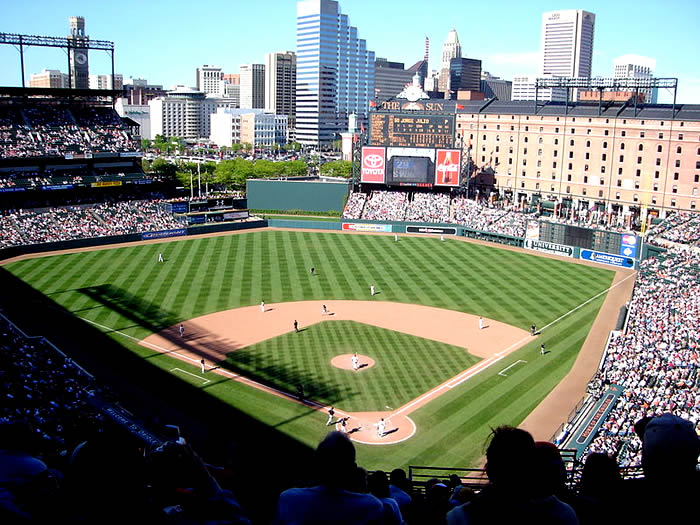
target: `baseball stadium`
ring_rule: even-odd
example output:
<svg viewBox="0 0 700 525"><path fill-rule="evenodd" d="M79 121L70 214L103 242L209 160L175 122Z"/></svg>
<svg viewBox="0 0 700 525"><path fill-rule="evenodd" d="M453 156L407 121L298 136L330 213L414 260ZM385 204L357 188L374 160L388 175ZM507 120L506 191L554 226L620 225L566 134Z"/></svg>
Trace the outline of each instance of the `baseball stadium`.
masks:
<svg viewBox="0 0 700 525"><path fill-rule="evenodd" d="M379 112L371 116L369 133L353 137L354 173L351 180L318 177L250 179L244 193L213 182L209 193L178 188L179 182L145 169L133 122L118 116L111 106L116 93L103 91L5 88L0 97L0 173L3 382L7 402L1 418L8 429L5 450L25 444L27 452L65 475L67 489L43 487L16 499L41 518L38 501L64 501L62 509L79 504L81 490L105 503L91 483L136 484L134 466L145 458L161 507L194 505L200 472L172 448L187 445L211 479L241 505L228 503L255 522L270 523L281 491L311 482L315 448L332 429L344 433L356 448L356 463L369 472L403 470L415 504L412 523L430 523L429 499L454 481L477 492L489 481L483 469L487 443L498 427L516 427L557 448L569 490L578 490L584 459L593 452L615 458L624 478L641 477L641 442L635 434L636 420L669 412L698 426L698 214L680 212L642 218L642 232L604 208L575 215L539 199L505 198L478 186L484 171L470 161L472 147L456 141L456 108L440 115ZM410 138L425 122L418 142ZM136 496L123 489L121 502ZM41 439L25 434L29 424ZM124 513L138 507L125 502Z"/></svg>

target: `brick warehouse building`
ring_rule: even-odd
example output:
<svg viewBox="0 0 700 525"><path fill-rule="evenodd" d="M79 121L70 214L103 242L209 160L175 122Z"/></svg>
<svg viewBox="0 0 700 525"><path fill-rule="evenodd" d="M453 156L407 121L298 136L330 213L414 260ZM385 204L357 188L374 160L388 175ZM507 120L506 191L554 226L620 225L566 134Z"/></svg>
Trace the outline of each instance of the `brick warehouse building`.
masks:
<svg viewBox="0 0 700 525"><path fill-rule="evenodd" d="M457 144L462 140L465 148L472 146L471 157L477 170L473 180L481 190L496 190L512 198L556 201L573 207L596 206L635 215L645 206L652 216L671 210L696 210L700 197L700 105L676 105L674 114L671 105L645 105L637 108L617 102L591 103L549 103L535 107L534 102L508 102L495 100L490 103L465 101L458 107L456 124Z"/></svg>

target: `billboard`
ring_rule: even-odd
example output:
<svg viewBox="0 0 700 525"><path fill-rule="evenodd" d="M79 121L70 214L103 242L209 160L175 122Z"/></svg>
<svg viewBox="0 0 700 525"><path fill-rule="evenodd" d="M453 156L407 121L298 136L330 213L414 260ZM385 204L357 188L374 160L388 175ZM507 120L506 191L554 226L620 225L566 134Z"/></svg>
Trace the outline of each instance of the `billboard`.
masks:
<svg viewBox="0 0 700 525"><path fill-rule="evenodd" d="M621 244L619 254L629 257L636 257L637 253L637 236L630 234L623 234L621 240Z"/></svg>
<svg viewBox="0 0 700 525"><path fill-rule="evenodd" d="M384 147L362 147L362 154L361 177L361 182L366 183L378 183L383 184L384 180L386 164L386 152Z"/></svg>
<svg viewBox="0 0 700 525"><path fill-rule="evenodd" d="M460 150L449 149L437 149L437 156L435 174L435 185L442 186L459 186L460 178L461 156Z"/></svg>
<svg viewBox="0 0 700 525"><path fill-rule="evenodd" d="M569 257L573 257L574 253L573 247L565 245L532 239L525 239L524 246L527 249L541 252L549 254Z"/></svg>
<svg viewBox="0 0 700 525"><path fill-rule="evenodd" d="M356 223L342 223L342 230L347 231L379 232L391 232L393 227L389 224Z"/></svg>
<svg viewBox="0 0 700 525"><path fill-rule="evenodd" d="M580 259L588 260L593 262L606 264L621 267L630 268L634 268L634 259L619 255L609 254L608 253L592 251L587 249L582 249L580 255Z"/></svg>
<svg viewBox="0 0 700 525"><path fill-rule="evenodd" d="M435 227L413 226L406 226L406 233L432 234L453 235L457 235L457 229L450 227Z"/></svg>
<svg viewBox="0 0 700 525"><path fill-rule="evenodd" d="M455 114L425 114L382 112L372 112L370 116L370 143L379 145L405 147L446 148L454 148Z"/></svg>

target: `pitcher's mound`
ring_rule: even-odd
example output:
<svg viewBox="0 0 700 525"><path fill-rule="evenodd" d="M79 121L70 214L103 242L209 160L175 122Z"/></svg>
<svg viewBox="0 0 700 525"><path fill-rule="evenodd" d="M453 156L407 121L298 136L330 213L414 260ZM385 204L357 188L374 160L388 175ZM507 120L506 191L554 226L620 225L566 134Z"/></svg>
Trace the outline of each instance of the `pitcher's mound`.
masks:
<svg viewBox="0 0 700 525"><path fill-rule="evenodd" d="M331 364L336 367L345 370L353 370L352 358L353 354L343 354L335 357L331 360ZM375 361L371 358L365 355L357 354L359 364L359 368L355 371L359 372L375 366Z"/></svg>

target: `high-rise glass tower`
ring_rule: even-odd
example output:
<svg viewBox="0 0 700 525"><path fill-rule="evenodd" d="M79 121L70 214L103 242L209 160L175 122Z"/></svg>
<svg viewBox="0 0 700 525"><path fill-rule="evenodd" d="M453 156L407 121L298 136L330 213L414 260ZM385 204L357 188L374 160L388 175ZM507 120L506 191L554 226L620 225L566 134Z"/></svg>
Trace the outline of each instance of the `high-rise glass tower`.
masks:
<svg viewBox="0 0 700 525"><path fill-rule="evenodd" d="M300 0L297 4L297 73L296 96L296 140L302 144L319 146L326 145L339 138L339 133L347 128L348 117L352 112L361 120L367 121L370 100L374 95L374 81L375 57L374 52L368 51L365 40L358 38L357 27L350 26L348 16L341 14L338 2L334 0Z"/></svg>

